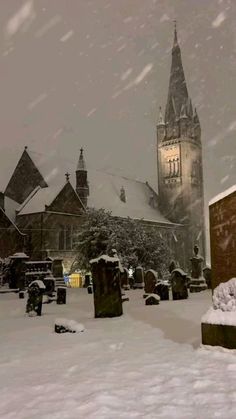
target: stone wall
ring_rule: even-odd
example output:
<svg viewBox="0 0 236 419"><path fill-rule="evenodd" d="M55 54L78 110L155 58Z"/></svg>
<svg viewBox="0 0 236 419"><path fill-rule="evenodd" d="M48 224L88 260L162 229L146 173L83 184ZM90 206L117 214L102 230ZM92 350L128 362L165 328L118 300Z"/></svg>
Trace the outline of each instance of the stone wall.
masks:
<svg viewBox="0 0 236 419"><path fill-rule="evenodd" d="M210 226L211 259L212 275L212 287L213 289L222 282L225 282L236 276L236 206L236 191L209 206Z"/></svg>

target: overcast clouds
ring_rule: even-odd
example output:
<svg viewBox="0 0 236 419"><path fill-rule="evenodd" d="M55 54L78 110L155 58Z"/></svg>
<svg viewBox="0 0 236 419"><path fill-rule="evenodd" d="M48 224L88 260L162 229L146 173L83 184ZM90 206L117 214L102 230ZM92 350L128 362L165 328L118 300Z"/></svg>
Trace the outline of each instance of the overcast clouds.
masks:
<svg viewBox="0 0 236 419"><path fill-rule="evenodd" d="M236 87L236 3L232 0L83 0L39 0L31 1L9 0L0 2L0 21L1 25L0 54L1 79L0 100L0 122L2 150L15 147L19 150L26 144L36 151L43 152L56 148L70 160L74 160L79 153L80 145L84 146L88 167L99 168L149 181L153 186L157 185L156 174L156 123L159 105L166 105L173 35L173 18L177 19L183 61L189 92L198 110L202 127L202 136L204 160L205 197L206 204L212 196L235 183Z"/></svg>

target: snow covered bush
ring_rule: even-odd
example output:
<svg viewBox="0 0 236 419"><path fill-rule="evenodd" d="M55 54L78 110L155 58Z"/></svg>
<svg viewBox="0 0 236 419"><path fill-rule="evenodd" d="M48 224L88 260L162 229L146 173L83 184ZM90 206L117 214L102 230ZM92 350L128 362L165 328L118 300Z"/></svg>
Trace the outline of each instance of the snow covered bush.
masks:
<svg viewBox="0 0 236 419"><path fill-rule="evenodd" d="M77 257L75 262L73 268L86 269L90 269L90 265L89 261L102 255L103 254L112 255L115 248L120 259L122 266L127 268L141 266L145 269L154 269L158 268L162 274L167 271L167 267L172 256L170 248L168 247L167 240L161 238L158 231L155 227L144 225L141 220L133 220L129 218L122 219L117 217L113 217L111 213L104 210L89 209L86 214L86 220L81 227L81 229L76 238L77 246Z"/></svg>
<svg viewBox="0 0 236 419"><path fill-rule="evenodd" d="M233 278L228 281L224 283L222 283L218 286L215 289L213 295L213 308L215 309L219 309L223 311L236 311L236 278Z"/></svg>

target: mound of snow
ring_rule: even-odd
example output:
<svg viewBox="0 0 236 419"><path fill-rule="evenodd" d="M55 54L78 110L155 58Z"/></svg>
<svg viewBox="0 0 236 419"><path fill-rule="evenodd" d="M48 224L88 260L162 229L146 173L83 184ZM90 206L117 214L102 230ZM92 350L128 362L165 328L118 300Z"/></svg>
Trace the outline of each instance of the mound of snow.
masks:
<svg viewBox="0 0 236 419"><path fill-rule="evenodd" d="M225 312L226 311L236 311L236 278L233 278L228 281L224 283L222 283L218 286L215 289L213 295L213 307L216 311L218 309Z"/></svg>
<svg viewBox="0 0 236 419"><path fill-rule="evenodd" d="M57 318L55 321L55 328L56 326L62 329L61 332L71 332L75 333L78 332L82 332L85 330L84 325L79 323L74 320L71 320L63 318Z"/></svg>

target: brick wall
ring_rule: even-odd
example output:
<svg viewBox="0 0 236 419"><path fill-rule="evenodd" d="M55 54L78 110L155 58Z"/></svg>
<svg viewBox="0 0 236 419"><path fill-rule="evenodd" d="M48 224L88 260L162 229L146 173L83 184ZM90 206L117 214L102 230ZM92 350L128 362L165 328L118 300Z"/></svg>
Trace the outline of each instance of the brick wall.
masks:
<svg viewBox="0 0 236 419"><path fill-rule="evenodd" d="M209 207L210 225L210 242L211 256L212 278L212 283L213 289L222 282L225 282L234 277L236 277L236 191L213 204Z"/></svg>

